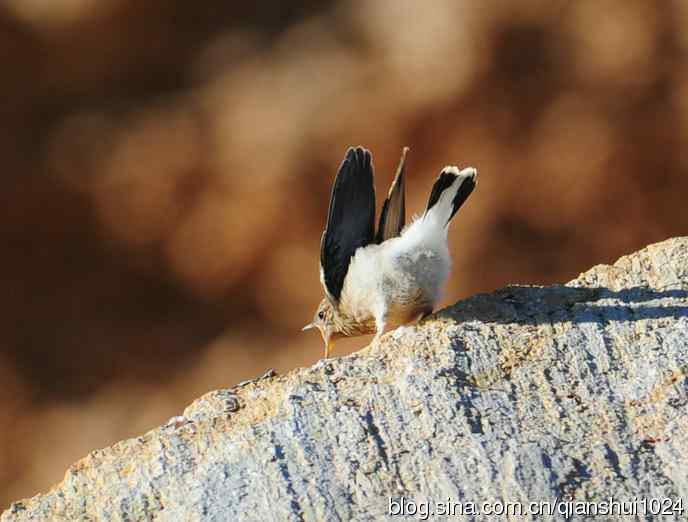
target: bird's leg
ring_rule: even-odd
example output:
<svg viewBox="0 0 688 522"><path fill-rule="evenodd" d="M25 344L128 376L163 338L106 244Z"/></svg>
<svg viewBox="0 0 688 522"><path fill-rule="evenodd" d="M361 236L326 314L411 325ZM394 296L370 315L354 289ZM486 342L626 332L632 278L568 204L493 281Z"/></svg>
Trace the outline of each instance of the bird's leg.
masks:
<svg viewBox="0 0 688 522"><path fill-rule="evenodd" d="M374 344L379 341L381 337L385 332L385 327L384 323L380 325L377 325L376 332L376 333L373 339L372 344Z"/></svg>
<svg viewBox="0 0 688 522"><path fill-rule="evenodd" d="M433 310L431 307L420 314L417 320L417 322L421 322L422 321L428 317L433 314Z"/></svg>
<svg viewBox="0 0 688 522"><path fill-rule="evenodd" d="M325 341L324 352L324 358L327 359L329 358L332 347L334 343L334 341L328 337Z"/></svg>
<svg viewBox="0 0 688 522"><path fill-rule="evenodd" d="M387 325L386 322L387 318L386 307L382 306L378 308L378 313L375 314L376 333L372 343L374 344L379 341L379 340L386 330Z"/></svg>

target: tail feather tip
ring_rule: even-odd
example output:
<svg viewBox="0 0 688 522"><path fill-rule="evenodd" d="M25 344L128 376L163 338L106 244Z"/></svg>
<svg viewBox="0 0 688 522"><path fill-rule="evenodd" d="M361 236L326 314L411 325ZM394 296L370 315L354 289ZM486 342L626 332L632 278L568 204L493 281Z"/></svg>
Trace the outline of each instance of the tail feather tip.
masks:
<svg viewBox="0 0 688 522"><path fill-rule="evenodd" d="M442 174L448 174L452 175L456 177L460 177L469 178L475 181L478 175L477 170L473 167L469 167L462 169L460 169L456 166L449 165L451 166L445 166L442 170Z"/></svg>
<svg viewBox="0 0 688 522"><path fill-rule="evenodd" d="M462 170L455 166L446 166L442 170L440 175L433 186L426 210L426 215L432 211L440 200L441 196L446 192L451 195L451 199L447 200L445 204L438 206L436 213L447 224L470 195L477 184L477 171L474 167L469 167Z"/></svg>

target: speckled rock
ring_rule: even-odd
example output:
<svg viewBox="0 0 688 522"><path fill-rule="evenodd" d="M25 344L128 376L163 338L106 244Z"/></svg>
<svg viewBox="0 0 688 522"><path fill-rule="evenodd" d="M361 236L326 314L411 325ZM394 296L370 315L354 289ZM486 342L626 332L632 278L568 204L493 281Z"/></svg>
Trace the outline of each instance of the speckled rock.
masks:
<svg viewBox="0 0 688 522"><path fill-rule="evenodd" d="M621 259L613 266L598 265L566 285L548 287L514 286L460 302L415 326L401 328L385 336L379 344L347 357L324 361L281 377L266 375L263 379L204 395L164 427L91 454L68 469L64 481L47 493L13 504L1 517L2 522L32 520L308 520L378 520L387 518L391 502L426 501L501 502L588 501L668 498L676 502L688 496L688 237L658 243ZM686 519L686 511L663 518L667 520ZM461 519L491 520L485 513ZM612 516L595 520L635 519Z"/></svg>

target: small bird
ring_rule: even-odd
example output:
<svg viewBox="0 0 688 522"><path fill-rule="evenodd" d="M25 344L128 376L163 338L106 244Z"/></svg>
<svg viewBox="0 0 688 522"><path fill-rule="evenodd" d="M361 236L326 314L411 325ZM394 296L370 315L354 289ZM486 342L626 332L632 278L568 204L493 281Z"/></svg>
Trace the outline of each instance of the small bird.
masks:
<svg viewBox="0 0 688 522"><path fill-rule="evenodd" d="M318 328L324 341L326 359L336 339L375 333L374 343L387 331L431 314L448 278L451 262L447 244L448 223L476 187L477 171L473 168L459 169L454 166L444 167L433 186L425 212L405 228L405 166L408 147L404 148L394 180L382 207L377 233L375 229L375 197L373 167L371 153L362 147L348 149L336 176L331 196L326 227L322 235L320 255L320 278L325 293L312 322L302 329Z"/></svg>

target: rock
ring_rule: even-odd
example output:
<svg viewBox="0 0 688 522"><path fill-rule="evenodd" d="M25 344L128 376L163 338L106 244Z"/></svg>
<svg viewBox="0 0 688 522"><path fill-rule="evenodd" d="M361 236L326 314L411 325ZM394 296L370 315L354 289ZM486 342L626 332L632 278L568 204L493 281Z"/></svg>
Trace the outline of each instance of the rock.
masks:
<svg viewBox="0 0 688 522"><path fill-rule="evenodd" d="M64 481L47 493L13 504L1 517L2 522L30 520L380 520L402 505L420 510L422 501L485 502L552 502L559 498L559 512L569 498L579 501L670 499L676 508L688 494L688 240L677 237L620 259L614 266L598 265L565 286L513 286L465 300L414 326L402 327L386 335L378 345L339 359L324 361L279 377L267 373L264 379L204 395L166 426L91 454L68 469Z"/></svg>

